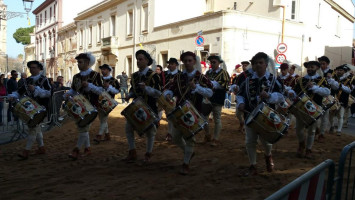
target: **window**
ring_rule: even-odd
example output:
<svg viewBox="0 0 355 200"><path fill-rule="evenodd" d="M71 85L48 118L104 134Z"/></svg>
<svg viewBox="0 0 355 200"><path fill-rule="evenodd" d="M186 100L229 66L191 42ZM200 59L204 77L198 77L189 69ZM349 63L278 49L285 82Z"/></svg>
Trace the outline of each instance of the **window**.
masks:
<svg viewBox="0 0 355 200"><path fill-rule="evenodd" d="M294 19L292 20L296 19L296 1L294 0L292 0L291 11L291 19Z"/></svg>
<svg viewBox="0 0 355 200"><path fill-rule="evenodd" d="M69 51L73 50L73 48L72 39L70 37L69 42Z"/></svg>
<svg viewBox="0 0 355 200"><path fill-rule="evenodd" d="M341 20L340 16L337 17L336 32L336 36L339 37L340 37L341 31Z"/></svg>
<svg viewBox="0 0 355 200"><path fill-rule="evenodd" d="M115 36L116 34L115 30L116 32L116 25L115 27L116 23L116 17L114 14L112 17L111 15L111 18L110 22L111 20L110 27L110 36Z"/></svg>
<svg viewBox="0 0 355 200"><path fill-rule="evenodd" d="M159 61L161 61L160 65L164 68L165 67L168 60L168 53L166 50L165 52L161 52L161 60Z"/></svg>
<svg viewBox="0 0 355 200"><path fill-rule="evenodd" d="M141 28L142 32L147 32L148 30L148 4L144 4L146 5L143 5L142 9L141 20Z"/></svg>
<svg viewBox="0 0 355 200"><path fill-rule="evenodd" d="M80 33L80 47L84 46L83 45L83 40L84 34L83 36L83 31L81 28Z"/></svg>
<svg viewBox="0 0 355 200"><path fill-rule="evenodd" d="M40 26L42 26L42 14L40 14Z"/></svg>
<svg viewBox="0 0 355 200"><path fill-rule="evenodd" d="M50 17L49 21L52 21L52 7L50 7Z"/></svg>
<svg viewBox="0 0 355 200"><path fill-rule="evenodd" d="M90 26L89 29L89 45L93 44L92 43L92 26Z"/></svg>
<svg viewBox="0 0 355 200"><path fill-rule="evenodd" d="M53 9L53 15L55 19L56 16L56 4L54 4Z"/></svg>
<svg viewBox="0 0 355 200"><path fill-rule="evenodd" d="M318 28L321 28L321 3L319 3L318 14L317 23L316 27Z"/></svg>
<svg viewBox="0 0 355 200"><path fill-rule="evenodd" d="M127 16L127 34L128 36L132 36L133 30L133 10L129 10L131 11L128 11Z"/></svg>
<svg viewBox="0 0 355 200"><path fill-rule="evenodd" d="M47 11L45 11L44 20L45 25L47 22Z"/></svg>
<svg viewBox="0 0 355 200"><path fill-rule="evenodd" d="M39 25L39 19L37 15L36 17L36 22L37 28Z"/></svg>
<svg viewBox="0 0 355 200"><path fill-rule="evenodd" d="M213 11L212 0L205 0L206 8L206 12L210 12Z"/></svg>
<svg viewBox="0 0 355 200"><path fill-rule="evenodd" d="M101 42L101 37L102 39L101 34L101 23L102 22L98 23L97 30L97 41L98 43Z"/></svg>
<svg viewBox="0 0 355 200"><path fill-rule="evenodd" d="M128 57L127 57L126 61L128 62L126 63L127 65L126 64L128 71L127 69L128 73L128 76L131 76L133 70L132 65L132 57L130 56Z"/></svg>

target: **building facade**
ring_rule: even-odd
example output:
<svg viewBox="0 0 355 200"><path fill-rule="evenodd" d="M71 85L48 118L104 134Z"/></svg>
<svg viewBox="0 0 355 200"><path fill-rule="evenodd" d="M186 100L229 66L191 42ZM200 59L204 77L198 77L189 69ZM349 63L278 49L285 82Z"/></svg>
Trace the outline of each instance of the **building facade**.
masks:
<svg viewBox="0 0 355 200"><path fill-rule="evenodd" d="M0 10L2 11L2 15L0 17L0 52L4 53L5 55L7 52L7 46L6 48L7 42L7 25L6 14L5 14L7 10L7 6L4 4L3 0L0 0Z"/></svg>

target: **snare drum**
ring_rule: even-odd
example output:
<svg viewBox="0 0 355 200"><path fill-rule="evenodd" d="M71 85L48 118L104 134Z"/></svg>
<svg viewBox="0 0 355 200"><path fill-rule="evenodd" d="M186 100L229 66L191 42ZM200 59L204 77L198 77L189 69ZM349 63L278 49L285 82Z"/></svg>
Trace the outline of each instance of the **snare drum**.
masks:
<svg viewBox="0 0 355 200"><path fill-rule="evenodd" d="M197 110L189 101L185 101L184 103L173 110L167 117L173 124L176 129L180 131L185 139L189 139L195 135L200 131L208 124L206 120L202 117L201 116Z"/></svg>
<svg viewBox="0 0 355 200"><path fill-rule="evenodd" d="M329 112L334 112L339 110L341 106L339 100L335 98L335 103L331 106L329 110L331 111Z"/></svg>
<svg viewBox="0 0 355 200"><path fill-rule="evenodd" d="M246 120L246 125L258 133L260 137L261 137L266 141L272 144L277 142L283 135L283 133L287 130L289 125L288 123L288 119L282 115L279 114L274 110L264 103L261 103L250 113Z"/></svg>
<svg viewBox="0 0 355 200"><path fill-rule="evenodd" d="M281 114L285 116L287 116L289 111L290 106L292 105L292 101L288 98L285 98L285 101L281 103L279 103L276 107L276 111Z"/></svg>
<svg viewBox="0 0 355 200"><path fill-rule="evenodd" d="M132 126L138 133L141 136L148 130L159 120L157 115L145 102L142 97L138 97L124 109L121 113L121 115L125 116L128 122L132 124Z"/></svg>
<svg viewBox="0 0 355 200"><path fill-rule="evenodd" d="M335 98L331 95L326 96L328 97L323 97L322 104L322 106L324 110L328 110L328 109L332 108L333 105L336 104L336 98Z"/></svg>
<svg viewBox="0 0 355 200"><path fill-rule="evenodd" d="M94 106L83 96L83 95L79 94L73 97L70 97L64 105L64 109L67 111L68 115L74 119L77 123L79 127L83 127L91 123L96 117L98 113Z"/></svg>
<svg viewBox="0 0 355 200"><path fill-rule="evenodd" d="M26 96L26 97L21 98L19 101L18 100L14 106L13 113L17 116L29 126L27 127L34 127L43 121L43 120L47 115L46 108L37 103L36 101L31 98Z"/></svg>
<svg viewBox="0 0 355 200"><path fill-rule="evenodd" d="M107 116L118 104L118 102L112 98L110 94L107 92L105 91L101 93L98 100L98 108L104 112Z"/></svg>
<svg viewBox="0 0 355 200"><path fill-rule="evenodd" d="M167 115L172 112L175 108L176 104L175 99L169 100L171 101L167 100L166 99L165 97L162 93L158 99L157 98L158 108L164 109Z"/></svg>
<svg viewBox="0 0 355 200"><path fill-rule="evenodd" d="M319 106L315 103L305 94L304 94L299 97L296 100L291 106L290 109L290 113L294 115L295 116L297 120L302 120L303 122L306 126L307 127L313 124L319 118L323 115L324 111L321 106Z"/></svg>

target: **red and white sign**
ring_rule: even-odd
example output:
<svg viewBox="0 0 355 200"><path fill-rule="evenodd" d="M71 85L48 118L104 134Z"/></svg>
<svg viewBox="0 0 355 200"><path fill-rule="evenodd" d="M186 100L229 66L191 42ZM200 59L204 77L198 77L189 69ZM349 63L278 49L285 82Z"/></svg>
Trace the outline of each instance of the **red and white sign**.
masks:
<svg viewBox="0 0 355 200"><path fill-rule="evenodd" d="M279 52L281 54L286 52L287 50L287 45L284 43L279 43L277 47L278 54Z"/></svg>
<svg viewBox="0 0 355 200"><path fill-rule="evenodd" d="M203 37L201 36L197 36L195 40L195 44L200 47L202 47L204 45L204 41L205 41Z"/></svg>
<svg viewBox="0 0 355 200"><path fill-rule="evenodd" d="M275 59L277 63L281 65L286 59L286 55L281 53L277 55Z"/></svg>

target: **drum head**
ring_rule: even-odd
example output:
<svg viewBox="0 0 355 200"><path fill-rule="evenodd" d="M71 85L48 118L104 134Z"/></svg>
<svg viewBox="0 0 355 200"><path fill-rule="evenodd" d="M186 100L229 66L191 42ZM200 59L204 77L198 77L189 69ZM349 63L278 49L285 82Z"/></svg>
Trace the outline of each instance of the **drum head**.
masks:
<svg viewBox="0 0 355 200"><path fill-rule="evenodd" d="M265 104L263 103L259 104L248 116L246 121L246 125L250 124L253 120L253 119L257 117L257 116L263 108Z"/></svg>

